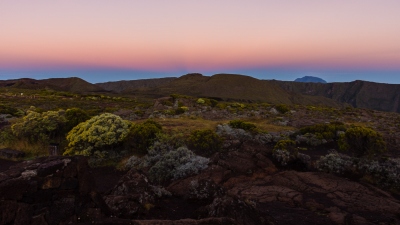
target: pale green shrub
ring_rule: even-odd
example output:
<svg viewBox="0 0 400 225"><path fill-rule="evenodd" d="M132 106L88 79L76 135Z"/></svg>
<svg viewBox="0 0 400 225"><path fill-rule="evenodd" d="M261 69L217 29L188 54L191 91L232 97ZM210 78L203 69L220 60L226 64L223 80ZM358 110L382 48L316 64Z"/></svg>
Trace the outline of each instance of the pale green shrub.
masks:
<svg viewBox="0 0 400 225"><path fill-rule="evenodd" d="M118 116L108 113L107 113L94 117L76 126L68 133L67 138L69 143L67 149L64 153L64 155L83 155L90 156L95 154L104 158L109 150L113 151L115 146L123 142L128 135L130 127L130 122L122 119Z"/></svg>

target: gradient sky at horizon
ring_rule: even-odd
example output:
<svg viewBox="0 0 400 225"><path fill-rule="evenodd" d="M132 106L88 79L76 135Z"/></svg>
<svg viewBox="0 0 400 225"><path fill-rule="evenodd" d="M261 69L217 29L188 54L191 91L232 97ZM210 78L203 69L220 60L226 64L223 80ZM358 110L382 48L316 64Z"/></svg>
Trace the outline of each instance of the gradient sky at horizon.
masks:
<svg viewBox="0 0 400 225"><path fill-rule="evenodd" d="M2 0L0 4L0 79L27 77L37 78L77 76L94 83L111 80L152 78L156 77L177 76L193 72L199 72L209 76L215 73L240 73L263 79L274 79L289 80L308 75L320 77L330 82L349 81L358 79L389 83L400 83L400 1L396 0L341 0L331 1L309 0L296 1L292 0L217 1L205 0L201 1L187 0L154 1L62 0L58 1L42 0L29 1L25 0Z"/></svg>

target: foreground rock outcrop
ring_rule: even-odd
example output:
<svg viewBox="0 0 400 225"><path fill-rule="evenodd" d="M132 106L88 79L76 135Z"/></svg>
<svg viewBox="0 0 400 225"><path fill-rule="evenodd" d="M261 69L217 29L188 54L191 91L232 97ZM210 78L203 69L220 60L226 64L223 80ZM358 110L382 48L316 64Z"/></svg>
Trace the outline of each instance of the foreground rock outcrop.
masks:
<svg viewBox="0 0 400 225"><path fill-rule="evenodd" d="M237 224L233 219L210 217L202 219L179 219L175 220L163 219L147 219L149 207L153 207L157 198L171 195L161 187L151 185L143 174L133 170L129 171L115 186L109 193L98 193L94 176L103 176L99 174L93 174L87 163L87 158L76 156L74 157L47 157L19 163L0 173L0 224L19 224L23 225L32 224L129 224L145 225L162 224L191 224L196 225L205 224L226 225ZM100 182L108 182L107 179Z"/></svg>
<svg viewBox="0 0 400 225"><path fill-rule="evenodd" d="M30 161L26 161L13 166L8 170L0 174L0 224L50 224L71 223L77 223L80 221L91 221L99 217L99 215L110 215L109 210L102 199L95 190L95 185L89 171L86 158L82 157L49 157Z"/></svg>
<svg viewBox="0 0 400 225"><path fill-rule="evenodd" d="M239 151L217 153L211 158L209 167L199 174L172 182L163 186L152 184L147 177L146 172L133 169L127 172L117 182L89 167L85 157L48 157L19 163L0 173L0 224L132 224L143 225L170 224L193 225L212 224L216 225L249 224L400 224L400 200L396 196L370 185L320 172L303 172L292 170L280 171L269 158L267 152L245 143ZM110 182L107 186L114 187L107 191L97 191L101 184Z"/></svg>
<svg viewBox="0 0 400 225"><path fill-rule="evenodd" d="M229 190L229 194L254 201L258 204L266 206L276 205L280 205L286 208L293 208L293 212L305 210L312 216L323 215L328 219L338 224L375 224L380 223L391 224L395 224L399 222L400 202L388 193L369 185L365 185L328 174L317 172L309 172L285 171L272 176L254 179L246 177L235 178L228 181L223 185Z"/></svg>

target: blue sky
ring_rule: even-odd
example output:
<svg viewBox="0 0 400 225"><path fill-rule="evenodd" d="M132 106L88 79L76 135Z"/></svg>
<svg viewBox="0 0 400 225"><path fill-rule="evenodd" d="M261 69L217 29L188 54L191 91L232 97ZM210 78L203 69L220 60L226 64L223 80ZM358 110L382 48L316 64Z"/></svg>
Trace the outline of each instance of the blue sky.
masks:
<svg viewBox="0 0 400 225"><path fill-rule="evenodd" d="M43 79L52 78L75 77L79 77L89 82L94 83L111 81L144 79L168 77L178 77L191 72L199 72L206 76L210 76L217 73L230 73L246 75L261 79L271 79L291 81L304 76L312 76L319 77L329 82L348 82L356 80L363 80L382 83L400 84L400 71L329 71L287 70L277 69L275 70L253 69L213 71L184 71L162 72L147 71L127 70L112 70L108 69L98 70L92 70L89 69L85 70L0 70L0 80L24 78Z"/></svg>

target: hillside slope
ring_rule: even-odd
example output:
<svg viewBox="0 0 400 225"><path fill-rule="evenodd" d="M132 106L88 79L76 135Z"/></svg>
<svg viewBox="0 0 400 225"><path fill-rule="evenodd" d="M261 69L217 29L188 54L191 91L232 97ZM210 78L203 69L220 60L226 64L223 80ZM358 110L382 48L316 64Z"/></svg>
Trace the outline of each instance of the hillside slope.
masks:
<svg viewBox="0 0 400 225"><path fill-rule="evenodd" d="M73 77L71 78L52 78L48 79L40 80L31 79L27 78L11 80L4 80L0 81L0 87L4 87L24 89L31 89L35 90L44 89L50 89L59 91L63 91L76 93L97 92L101 92L105 90L98 86L90 83L80 78Z"/></svg>
<svg viewBox="0 0 400 225"><path fill-rule="evenodd" d="M396 112L400 112L400 85L396 84L387 84L370 82L357 80L357 81L342 83L330 83L326 84L316 83L302 83L294 82L274 81L279 85L286 90L289 91L306 95L317 96L321 96L335 100L343 103L347 103L355 107L372 109L376 110Z"/></svg>
<svg viewBox="0 0 400 225"><path fill-rule="evenodd" d="M172 94L173 93L201 97L206 97L226 100L230 100L254 102L265 102L275 104L294 104L319 105L340 106L340 103L333 100L318 96L308 96L295 93L285 90L276 83L268 81L260 80L248 76L228 74L217 74L210 77L199 74L189 74L180 77L169 82L154 88L140 89L125 91L126 94L132 94L155 98Z"/></svg>
<svg viewBox="0 0 400 225"><path fill-rule="evenodd" d="M176 79L175 77L169 77L165 78L145 79L138 80L120 81L110 82L100 83L96 83L96 85L108 91L113 91L117 93L126 92L128 92L136 89L145 88L154 88L159 86L170 82Z"/></svg>

